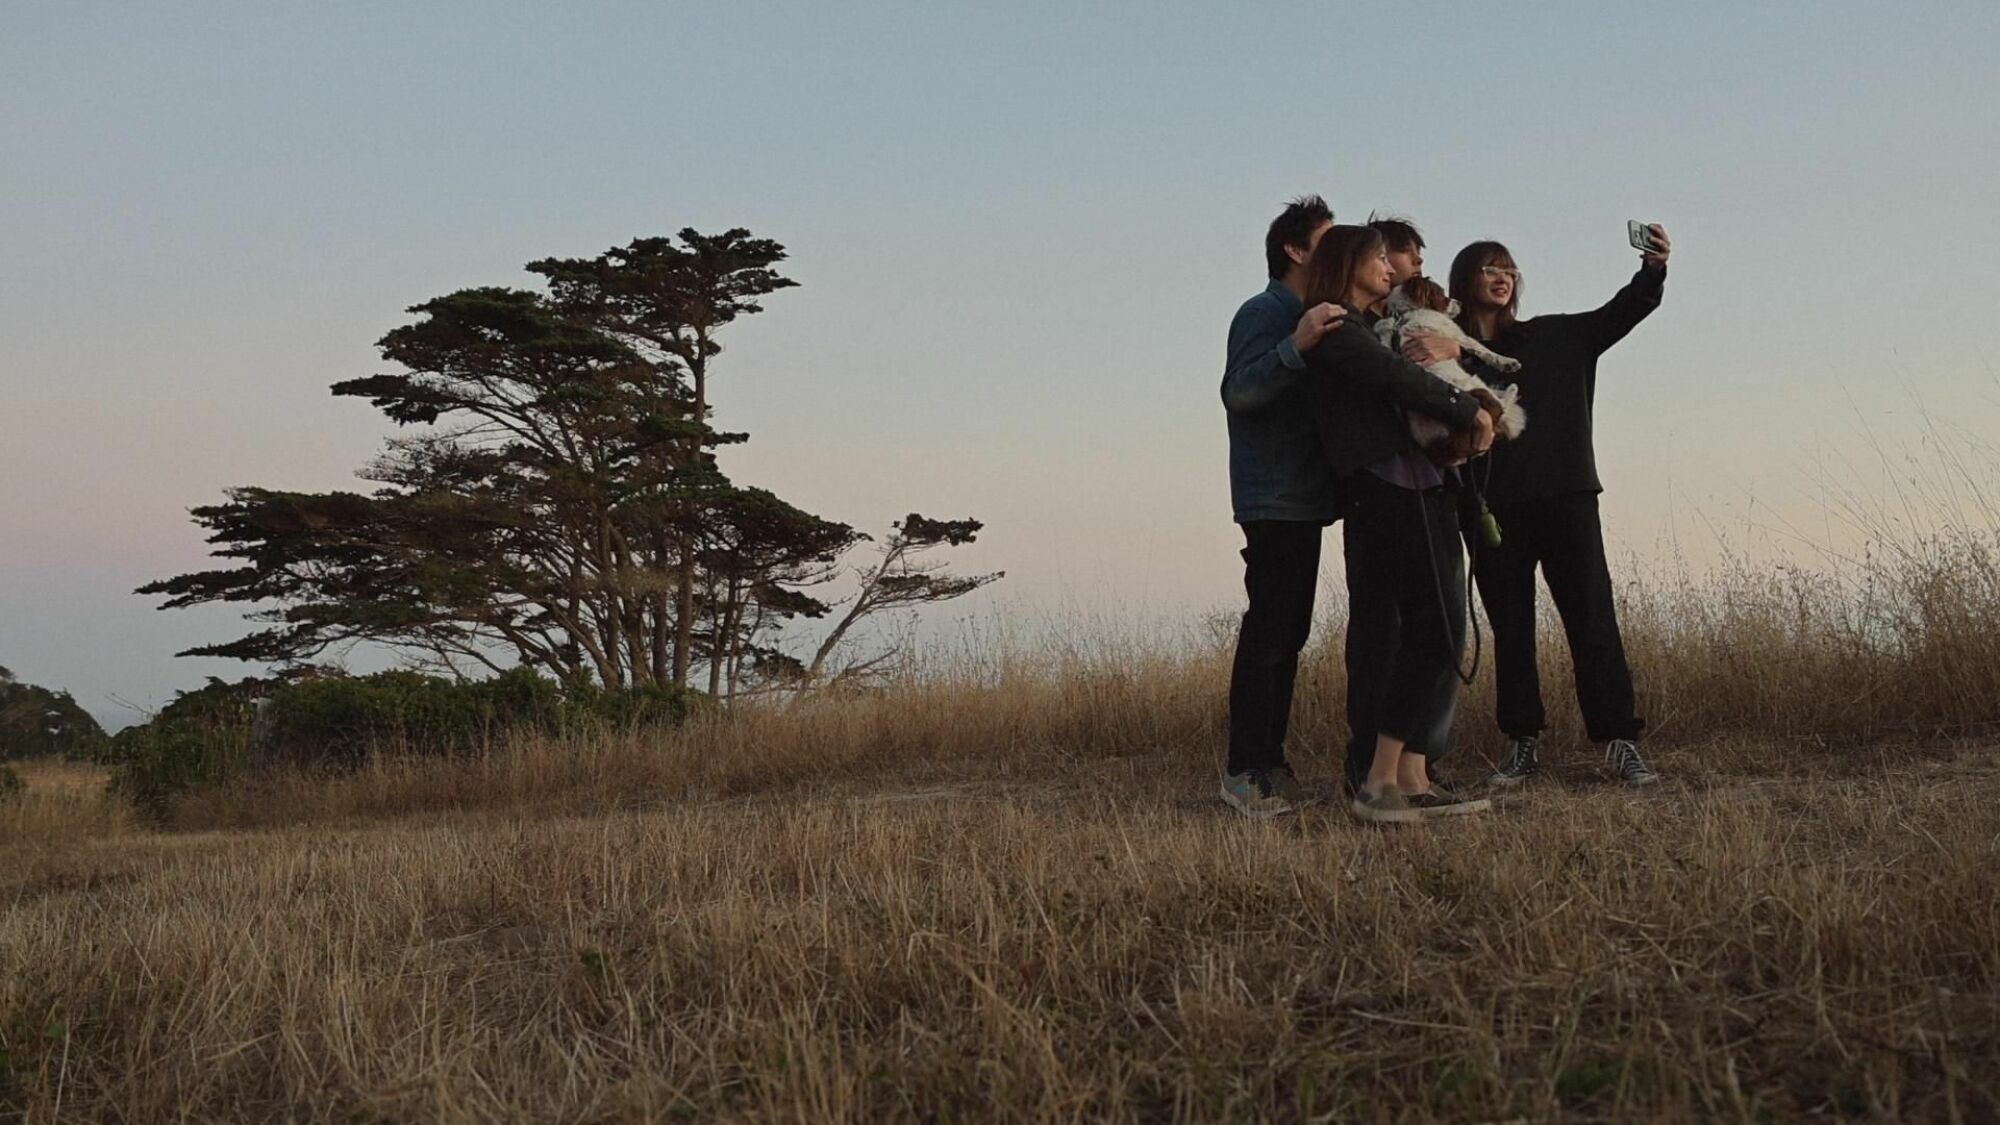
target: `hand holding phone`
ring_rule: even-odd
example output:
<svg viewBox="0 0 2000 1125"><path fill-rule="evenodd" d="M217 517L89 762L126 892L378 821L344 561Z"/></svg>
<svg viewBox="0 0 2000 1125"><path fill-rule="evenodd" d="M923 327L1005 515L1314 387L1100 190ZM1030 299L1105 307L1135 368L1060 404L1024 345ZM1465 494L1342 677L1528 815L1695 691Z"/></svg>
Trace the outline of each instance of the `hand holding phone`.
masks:
<svg viewBox="0 0 2000 1125"><path fill-rule="evenodd" d="M1628 223L1628 239L1633 248L1647 254L1657 254L1662 248L1652 229L1652 225L1631 219Z"/></svg>

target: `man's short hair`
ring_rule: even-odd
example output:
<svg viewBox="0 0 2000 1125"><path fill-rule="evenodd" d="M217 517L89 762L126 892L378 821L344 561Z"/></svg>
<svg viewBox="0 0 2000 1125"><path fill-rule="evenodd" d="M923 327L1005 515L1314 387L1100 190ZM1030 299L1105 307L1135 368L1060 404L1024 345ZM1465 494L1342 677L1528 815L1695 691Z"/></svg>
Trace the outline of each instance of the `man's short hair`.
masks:
<svg viewBox="0 0 2000 1125"><path fill-rule="evenodd" d="M1286 251L1287 246L1309 251L1312 244L1312 235L1319 227L1333 221L1333 211L1318 194L1310 194L1293 199L1271 224L1266 237L1267 268L1271 280L1282 280L1293 264Z"/></svg>
<svg viewBox="0 0 2000 1125"><path fill-rule="evenodd" d="M1407 217L1392 215L1378 215L1371 212L1366 225L1381 233L1388 250L1392 252L1405 252L1412 249L1421 249L1427 246L1420 231Z"/></svg>

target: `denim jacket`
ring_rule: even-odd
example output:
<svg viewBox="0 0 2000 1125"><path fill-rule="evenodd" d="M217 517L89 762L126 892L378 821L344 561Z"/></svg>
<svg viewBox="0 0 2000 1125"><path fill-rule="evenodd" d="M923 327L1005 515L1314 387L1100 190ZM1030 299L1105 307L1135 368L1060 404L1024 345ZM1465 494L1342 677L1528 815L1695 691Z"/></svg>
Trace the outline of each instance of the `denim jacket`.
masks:
<svg viewBox="0 0 2000 1125"><path fill-rule="evenodd" d="M1280 281L1273 281L1266 290L1242 304L1231 323L1221 396L1227 415L1231 493L1235 521L1275 520L1329 523L1338 516L1332 468L1323 452L1303 384L1306 364L1289 338L1303 312L1302 300Z"/></svg>

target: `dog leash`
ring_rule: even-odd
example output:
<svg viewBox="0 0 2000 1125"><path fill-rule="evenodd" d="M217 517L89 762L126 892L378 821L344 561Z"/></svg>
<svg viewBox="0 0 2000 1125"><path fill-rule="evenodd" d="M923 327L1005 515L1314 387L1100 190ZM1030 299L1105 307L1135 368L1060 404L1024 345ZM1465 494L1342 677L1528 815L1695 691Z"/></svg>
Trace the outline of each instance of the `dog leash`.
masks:
<svg viewBox="0 0 2000 1125"><path fill-rule="evenodd" d="M1481 545L1496 549L1501 545L1501 528L1485 497L1485 484L1490 480L1491 464L1489 455L1480 458L1485 480L1475 481L1469 467L1462 468L1458 475L1463 486L1469 490L1478 503L1479 540L1469 545L1465 584L1465 613L1473 641L1472 661L1469 671L1461 659L1462 645L1453 654L1453 669L1460 682L1468 687L1474 684L1483 653L1483 640L1473 608L1474 574ZM1450 628L1450 611L1445 596L1424 492L1416 491L1434 591L1437 598L1447 649L1453 648Z"/></svg>

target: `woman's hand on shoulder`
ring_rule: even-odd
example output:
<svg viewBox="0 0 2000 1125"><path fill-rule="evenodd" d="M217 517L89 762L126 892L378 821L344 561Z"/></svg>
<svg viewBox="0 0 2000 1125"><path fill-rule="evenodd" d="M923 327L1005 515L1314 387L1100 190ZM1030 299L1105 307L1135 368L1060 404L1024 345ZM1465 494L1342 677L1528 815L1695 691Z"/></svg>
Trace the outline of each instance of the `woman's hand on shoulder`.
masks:
<svg viewBox="0 0 2000 1125"><path fill-rule="evenodd" d="M1328 335L1339 328L1347 314L1347 310L1339 304L1327 302L1308 308L1301 317L1292 336L1293 346L1302 354L1309 351Z"/></svg>

